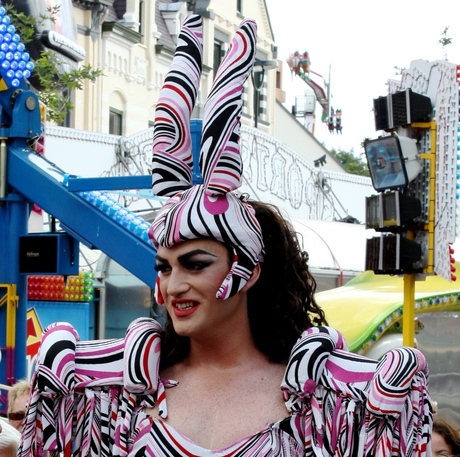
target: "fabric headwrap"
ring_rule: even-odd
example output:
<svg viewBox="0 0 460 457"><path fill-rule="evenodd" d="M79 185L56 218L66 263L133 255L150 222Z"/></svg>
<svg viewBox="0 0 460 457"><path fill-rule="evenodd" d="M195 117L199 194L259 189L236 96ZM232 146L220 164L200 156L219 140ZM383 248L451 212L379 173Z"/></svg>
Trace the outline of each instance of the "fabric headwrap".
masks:
<svg viewBox="0 0 460 457"><path fill-rule="evenodd" d="M203 125L200 153L200 167L203 178L203 184L192 185L192 143L190 131L190 119L197 95L201 76L202 58L202 17L193 14L184 21L173 61L160 93L155 115L152 169L154 194L171 197L160 210L149 231L150 237L156 246L171 247L179 242L201 238L209 238L225 243L233 248L233 262L230 270L216 294L217 299L226 299L239 291L245 285L257 263L263 259L263 243L261 229L251 206L234 192L242 183L242 162L239 149L239 135L243 86L253 67L256 47L257 29L254 20L246 19L241 23L218 70L204 108ZM159 286L157 278L156 297L160 304L163 300L159 293Z"/></svg>

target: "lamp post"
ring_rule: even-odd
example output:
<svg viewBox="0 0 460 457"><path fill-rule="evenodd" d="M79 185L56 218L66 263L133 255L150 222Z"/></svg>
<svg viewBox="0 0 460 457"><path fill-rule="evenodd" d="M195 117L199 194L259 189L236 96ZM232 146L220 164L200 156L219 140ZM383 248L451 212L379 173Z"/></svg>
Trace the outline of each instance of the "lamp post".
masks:
<svg viewBox="0 0 460 457"><path fill-rule="evenodd" d="M251 80L255 91L254 94L254 125L256 129L258 126L258 122L260 103L260 92L263 86L264 79L266 70L274 69L278 67L277 60L268 60L264 61L260 60L256 60L251 73Z"/></svg>

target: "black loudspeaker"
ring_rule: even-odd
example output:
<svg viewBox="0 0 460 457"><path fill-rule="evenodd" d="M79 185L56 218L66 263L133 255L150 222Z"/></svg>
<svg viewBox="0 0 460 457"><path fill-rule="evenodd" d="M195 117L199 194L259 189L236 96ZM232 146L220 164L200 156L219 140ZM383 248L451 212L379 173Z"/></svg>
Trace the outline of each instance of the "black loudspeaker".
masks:
<svg viewBox="0 0 460 457"><path fill-rule="evenodd" d="M416 122L428 122L431 118L433 109L431 99L427 96L413 92L410 88L382 97L373 100L374 106L374 117L376 130L389 130L399 127L405 127Z"/></svg>
<svg viewBox="0 0 460 457"><path fill-rule="evenodd" d="M76 239L65 233L44 233L22 236L19 241L19 272L27 274L50 274L73 275L78 274L79 268L79 244Z"/></svg>
<svg viewBox="0 0 460 457"><path fill-rule="evenodd" d="M388 96L383 96L373 100L374 108L374 112L375 128L378 132L378 130L384 130L388 129L390 125L388 105Z"/></svg>

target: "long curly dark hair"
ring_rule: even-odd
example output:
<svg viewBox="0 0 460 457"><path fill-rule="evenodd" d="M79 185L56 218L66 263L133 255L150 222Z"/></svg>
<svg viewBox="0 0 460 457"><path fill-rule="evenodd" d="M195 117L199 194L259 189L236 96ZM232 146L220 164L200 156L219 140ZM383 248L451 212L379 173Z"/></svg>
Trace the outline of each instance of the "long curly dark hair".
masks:
<svg viewBox="0 0 460 457"><path fill-rule="evenodd" d="M308 267L308 254L302 250L296 233L291 223L284 217L276 206L258 201L252 200L248 202L254 207L262 231L265 249L264 260L261 264L261 274L259 279L248 292L248 316L253 337L257 348L273 362L282 362L288 359L291 349L302 332L312 326L327 325L324 312L315 301L316 283ZM189 338L180 336L175 333L171 319L167 315L162 343L161 367L165 368L179 362L188 354L190 345Z"/></svg>
<svg viewBox="0 0 460 457"><path fill-rule="evenodd" d="M283 216L278 208L274 205L257 201L249 201L256 212L257 218L262 228L265 251L265 256L261 266L261 277L248 292L248 314L252 332L257 348L275 362L280 362L287 359L294 344L303 331L313 326L327 325L324 312L315 301L316 282L308 268L308 254L301 249L297 234L291 223Z"/></svg>

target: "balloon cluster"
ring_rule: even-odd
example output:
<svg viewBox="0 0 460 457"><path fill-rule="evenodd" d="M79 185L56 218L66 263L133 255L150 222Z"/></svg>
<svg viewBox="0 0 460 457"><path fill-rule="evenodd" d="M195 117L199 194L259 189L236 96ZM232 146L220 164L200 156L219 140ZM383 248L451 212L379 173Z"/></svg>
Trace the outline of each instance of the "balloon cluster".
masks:
<svg viewBox="0 0 460 457"><path fill-rule="evenodd" d="M8 88L15 88L19 86L22 78L29 78L34 67L34 63L30 60L30 56L25 50L25 46L20 40L20 36L16 32L15 26L11 24L11 19L6 13L6 9L0 5L0 75L4 82Z"/></svg>

